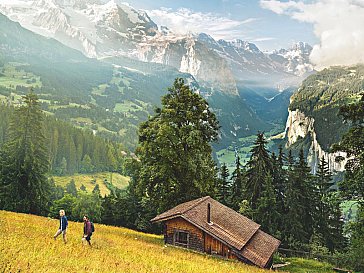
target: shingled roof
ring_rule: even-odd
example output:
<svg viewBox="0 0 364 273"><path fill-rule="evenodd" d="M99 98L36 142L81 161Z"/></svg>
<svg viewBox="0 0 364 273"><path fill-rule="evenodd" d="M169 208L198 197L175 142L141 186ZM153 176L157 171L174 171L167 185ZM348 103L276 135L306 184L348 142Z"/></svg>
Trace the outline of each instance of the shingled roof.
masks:
<svg viewBox="0 0 364 273"><path fill-rule="evenodd" d="M212 236L235 249L237 254L257 265L261 267L265 267L273 253L276 251L281 242L268 234L260 230L260 225L215 200L208 196L198 199L183 203L157 216L150 221L155 222L160 222L179 217L184 219ZM211 222L207 223L207 207L210 203L211 213Z"/></svg>

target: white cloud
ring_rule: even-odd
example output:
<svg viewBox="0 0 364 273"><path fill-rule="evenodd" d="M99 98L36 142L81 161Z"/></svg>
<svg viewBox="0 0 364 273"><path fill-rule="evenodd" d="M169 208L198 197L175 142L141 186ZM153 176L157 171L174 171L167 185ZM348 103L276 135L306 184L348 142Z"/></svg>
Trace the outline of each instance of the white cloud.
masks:
<svg viewBox="0 0 364 273"><path fill-rule="evenodd" d="M186 33L190 32L195 33L199 33L203 32L208 34L217 39L224 39L229 40L238 38L245 39L247 32L244 28L244 26L257 20L257 18L248 18L244 20L234 20L226 17L222 17L212 13L193 12L191 9L181 8L176 11L175 10L164 8L147 11L151 18L159 25L166 26L177 33Z"/></svg>
<svg viewBox="0 0 364 273"><path fill-rule="evenodd" d="M278 14L283 14L302 22L310 23L314 25L314 33L320 40L320 44L315 45L310 57L312 62L319 68L327 67L333 65L348 65L360 63L364 63L364 0L316 0L309 3L301 1L293 1L283 2L275 0L260 0L261 7L268 9Z"/></svg>

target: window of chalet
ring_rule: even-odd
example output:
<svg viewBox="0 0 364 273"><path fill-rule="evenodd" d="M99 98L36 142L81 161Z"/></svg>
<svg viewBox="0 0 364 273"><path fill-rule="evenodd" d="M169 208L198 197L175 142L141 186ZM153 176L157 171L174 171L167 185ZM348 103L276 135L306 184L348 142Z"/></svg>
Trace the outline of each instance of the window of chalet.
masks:
<svg viewBox="0 0 364 273"><path fill-rule="evenodd" d="M174 241L175 245L184 246L188 246L189 240L189 233L185 231L180 230L176 230L174 234Z"/></svg>

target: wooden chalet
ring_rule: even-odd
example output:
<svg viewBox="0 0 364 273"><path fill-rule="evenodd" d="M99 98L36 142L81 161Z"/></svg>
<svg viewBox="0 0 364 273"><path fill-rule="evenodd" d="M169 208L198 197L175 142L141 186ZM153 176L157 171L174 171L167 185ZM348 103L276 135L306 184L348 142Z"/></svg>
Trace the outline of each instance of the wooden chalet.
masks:
<svg viewBox="0 0 364 273"><path fill-rule="evenodd" d="M208 196L181 204L153 218L151 222L164 222L164 235L165 243L215 255L238 260L264 268L269 268L272 264L272 257L274 253L278 248L280 241L268 234L260 230L260 225L229 208Z"/></svg>

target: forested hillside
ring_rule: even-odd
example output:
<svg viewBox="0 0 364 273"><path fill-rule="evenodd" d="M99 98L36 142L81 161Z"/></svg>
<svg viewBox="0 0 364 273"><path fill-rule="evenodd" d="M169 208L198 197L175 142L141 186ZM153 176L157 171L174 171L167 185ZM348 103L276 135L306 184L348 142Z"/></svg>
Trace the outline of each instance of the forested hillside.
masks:
<svg viewBox="0 0 364 273"><path fill-rule="evenodd" d="M121 144L106 140L94 135L91 130L83 130L49 116L44 115L44 121L46 141L48 152L48 159L50 166L50 173L56 175L70 175L76 173L87 173L105 171L121 171L123 156L127 156ZM14 111L14 107L8 107L0 104L0 114L2 118L0 120L0 148L7 139L9 120Z"/></svg>
<svg viewBox="0 0 364 273"><path fill-rule="evenodd" d="M290 110L294 110L298 109L303 112L306 116L313 117L315 121L314 126L318 141L325 150L329 150L331 145L339 141L344 132L348 130L350 124L343 123L343 118L338 115L340 106L356 102L360 99L360 95L364 90L364 65L358 65L350 67L332 67L321 71L316 74L311 76L304 80L301 86L291 99Z"/></svg>

